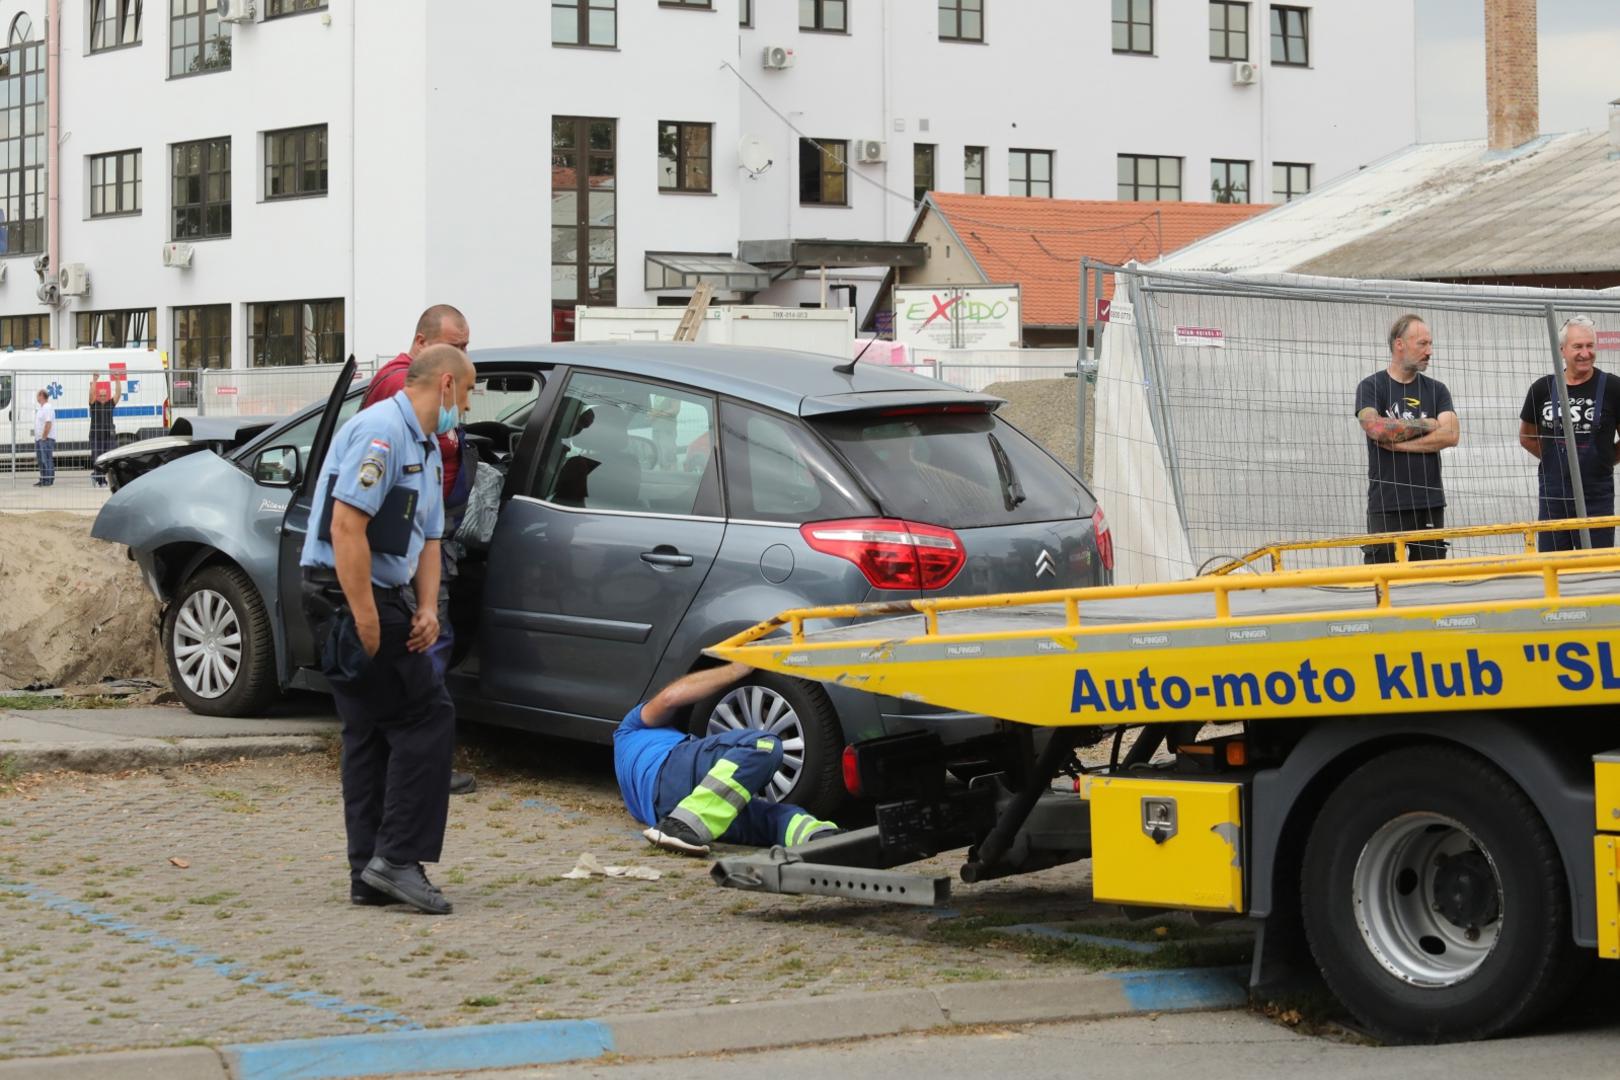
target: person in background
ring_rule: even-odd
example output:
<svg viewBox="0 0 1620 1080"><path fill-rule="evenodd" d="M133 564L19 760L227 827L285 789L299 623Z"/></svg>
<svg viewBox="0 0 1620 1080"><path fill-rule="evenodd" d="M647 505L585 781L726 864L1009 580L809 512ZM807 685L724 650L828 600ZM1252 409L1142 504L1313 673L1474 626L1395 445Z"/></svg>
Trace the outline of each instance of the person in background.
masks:
<svg viewBox="0 0 1620 1080"><path fill-rule="evenodd" d="M471 340L467 320L459 310L448 304L431 305L420 315L409 348L379 369L368 386L362 402L363 410L390 398L402 388L410 365L426 348L444 343L465 352ZM465 511L476 472L476 454L466 440L464 426L458 425L453 432L438 436L443 468L444 538L453 537ZM452 623L449 616L449 584L456 574L456 563L445 545L441 545L441 567L439 600L440 636L429 656L444 671L448 669L454 640ZM452 772L451 794L465 794L476 790L476 779L470 772Z"/></svg>
<svg viewBox="0 0 1620 1080"><path fill-rule="evenodd" d="M55 443L55 412L48 392L41 388L36 395L36 411L33 428L36 456L39 478L33 486L48 487L54 485L55 465L54 459Z"/></svg>
<svg viewBox="0 0 1620 1080"><path fill-rule="evenodd" d="M1596 339L1595 324L1587 316L1573 316L1562 325L1558 337L1564 369L1579 477L1588 517L1612 516L1615 504L1613 475L1620 422L1620 379L1613 379L1595 366ZM1539 521L1568 519L1578 516L1556 381L1551 373L1535 381L1529 389L1520 415L1519 442L1538 462ZM1573 550L1579 546L1579 529L1540 532L1538 539L1539 551ZM1593 548L1614 547L1615 528L1591 528L1590 535Z"/></svg>
<svg viewBox="0 0 1620 1080"><path fill-rule="evenodd" d="M711 841L758 846L792 846L840 831L838 826L792 804L767 802L760 799L781 764L784 752L780 739L762 730L737 729L699 739L669 726L686 707L702 701L749 674L752 669L741 663L694 672L674 681L628 713L614 732L614 768L626 807L635 819L648 826L643 835L651 844L694 857L708 854Z"/></svg>
<svg viewBox="0 0 1620 1080"><path fill-rule="evenodd" d="M1440 450L1458 444L1459 424L1448 387L1425 374L1432 358L1432 334L1427 324L1415 313L1399 316L1389 331L1390 362L1385 369L1363 378L1356 390L1355 413L1367 440L1369 489L1366 525L1369 533L1408 531L1444 527L1445 496L1441 476ZM1447 546L1442 540L1411 544L1407 549L1410 560L1444 559ZM1364 547L1365 563L1385 563L1395 560L1394 544L1377 544Z"/></svg>
<svg viewBox="0 0 1620 1080"><path fill-rule="evenodd" d="M98 463L99 456L116 447L115 411L121 400L121 389L118 383L111 380L109 375L93 375L88 398L90 456L93 486L107 486L105 471Z"/></svg>

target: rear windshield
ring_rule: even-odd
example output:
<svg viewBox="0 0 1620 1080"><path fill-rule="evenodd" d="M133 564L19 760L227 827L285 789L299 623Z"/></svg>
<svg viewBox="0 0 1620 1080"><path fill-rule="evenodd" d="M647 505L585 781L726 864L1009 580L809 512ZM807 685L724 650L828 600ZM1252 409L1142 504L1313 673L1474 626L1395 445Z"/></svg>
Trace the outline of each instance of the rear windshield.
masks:
<svg viewBox="0 0 1620 1080"><path fill-rule="evenodd" d="M818 418L813 426L837 448L873 492L886 515L952 528L965 528L1066 519L1092 513L1091 500L1077 480L1038 446L990 412L916 415L859 414Z"/></svg>

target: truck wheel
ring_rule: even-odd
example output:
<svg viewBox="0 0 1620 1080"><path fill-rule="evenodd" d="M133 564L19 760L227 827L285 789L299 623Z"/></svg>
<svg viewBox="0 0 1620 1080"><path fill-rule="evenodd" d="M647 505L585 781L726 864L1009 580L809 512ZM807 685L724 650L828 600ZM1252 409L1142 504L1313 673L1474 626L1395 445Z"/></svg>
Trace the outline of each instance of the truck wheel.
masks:
<svg viewBox="0 0 1620 1080"><path fill-rule="evenodd" d="M202 569L183 585L163 615L162 640L172 687L191 711L204 715L247 716L259 714L278 694L273 645L267 612L249 577L233 566L214 565Z"/></svg>
<svg viewBox="0 0 1620 1080"><path fill-rule="evenodd" d="M1310 948L1330 988L1357 1018L1379 1037L1396 1042L1434 1042L1491 1038L1531 1025L1557 1006L1574 984L1583 956L1573 943L1566 875L1552 836L1532 803L1512 781L1481 758L1455 748L1426 747L1388 753L1358 768L1327 798L1306 845L1301 876L1302 910Z"/></svg>
<svg viewBox="0 0 1620 1080"><path fill-rule="evenodd" d="M780 738L785 752L783 762L764 795L767 800L793 803L822 818L830 818L844 799L841 776L842 730L835 710L823 690L812 682L759 672L693 709L691 731L700 737L746 728L769 732Z"/></svg>

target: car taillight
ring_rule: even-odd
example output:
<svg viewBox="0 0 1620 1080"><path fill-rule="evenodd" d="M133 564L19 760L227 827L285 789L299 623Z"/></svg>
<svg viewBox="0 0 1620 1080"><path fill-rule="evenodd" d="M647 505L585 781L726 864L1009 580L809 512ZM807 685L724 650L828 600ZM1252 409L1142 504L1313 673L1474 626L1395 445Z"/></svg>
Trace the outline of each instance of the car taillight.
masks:
<svg viewBox="0 0 1620 1080"><path fill-rule="evenodd" d="M842 772L844 786L849 795L855 798L861 798L863 794L863 787L860 776L859 761L854 745L847 745L844 749L842 756Z"/></svg>
<svg viewBox="0 0 1620 1080"><path fill-rule="evenodd" d="M1111 571L1114 567L1114 550L1111 532L1102 508L1099 504L1095 509L1092 518L1095 542L1099 558L1104 568Z"/></svg>
<svg viewBox="0 0 1620 1080"><path fill-rule="evenodd" d="M799 530L811 549L853 561L874 588L897 590L938 589L948 584L965 564L965 549L955 532L941 527L884 518L861 518L808 523Z"/></svg>

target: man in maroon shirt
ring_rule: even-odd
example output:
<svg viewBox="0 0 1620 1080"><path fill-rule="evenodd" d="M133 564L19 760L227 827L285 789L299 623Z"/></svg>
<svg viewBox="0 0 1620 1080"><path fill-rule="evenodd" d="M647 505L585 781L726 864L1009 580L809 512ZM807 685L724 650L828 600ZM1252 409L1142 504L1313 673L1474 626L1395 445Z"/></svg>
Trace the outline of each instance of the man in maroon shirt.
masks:
<svg viewBox="0 0 1620 1080"><path fill-rule="evenodd" d="M469 328L465 316L452 305L438 304L427 308L419 318L410 347L378 370L373 377L363 398L362 409L387 400L403 388L407 371L412 361L430 345L449 344L465 353L469 343ZM454 432L438 436L442 463L447 535L453 534L459 514L451 515L452 505L465 503L465 496L452 503L462 465L462 430L458 427ZM454 572L454 561L445 556L446 562L441 575L441 637L432 650L444 665L448 664L453 632L446 613L448 583ZM475 789L476 781L472 774L452 771L451 794L465 794Z"/></svg>

